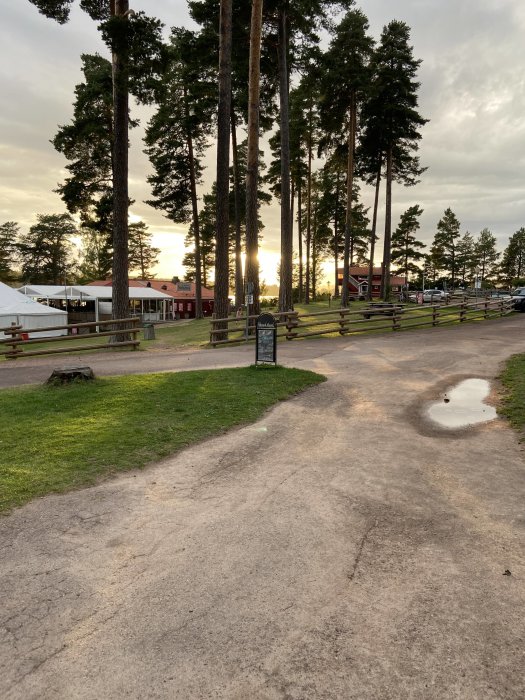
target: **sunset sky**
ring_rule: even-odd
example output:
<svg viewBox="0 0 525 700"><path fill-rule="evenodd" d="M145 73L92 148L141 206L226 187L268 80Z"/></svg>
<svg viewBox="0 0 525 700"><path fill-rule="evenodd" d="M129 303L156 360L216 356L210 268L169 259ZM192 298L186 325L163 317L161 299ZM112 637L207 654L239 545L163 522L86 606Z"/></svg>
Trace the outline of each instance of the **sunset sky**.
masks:
<svg viewBox="0 0 525 700"><path fill-rule="evenodd" d="M394 187L394 227L406 207L418 203L424 209L420 238L430 243L443 210L450 206L459 218L462 232L468 230L475 235L486 226L495 234L502 249L512 233L525 224L525 93L524 78L525 52L525 4L517 0L397 0L367 0L358 5L369 18L371 33L378 39L383 25L395 18L410 24L415 57L424 59L420 70L420 113L431 121L424 129L420 153L422 164L429 167L420 184L413 188ZM53 190L66 175L64 158L49 144L59 125L71 121L74 86L81 81L80 53L107 53L94 24L76 5L69 23L63 27L43 17L27 0L1 1L0 44L0 83L2 99L0 113L0 222L15 220L26 231L40 213L58 213L64 211L63 203ZM130 195L135 201L131 214L145 220L154 234L154 244L163 249L158 276L182 275L184 226L170 224L161 214L142 202L149 197L146 175L151 171L140 140L151 111L133 106L133 116L139 116L142 126L132 131L130 157ZM262 277L274 283L279 249L279 210L275 203L261 211L265 227L261 253ZM168 26L191 26L184 0L133 0L131 7L159 17ZM214 180L215 153L212 143L206 159L207 167L202 195ZM372 191L362 188L365 205L372 205Z"/></svg>

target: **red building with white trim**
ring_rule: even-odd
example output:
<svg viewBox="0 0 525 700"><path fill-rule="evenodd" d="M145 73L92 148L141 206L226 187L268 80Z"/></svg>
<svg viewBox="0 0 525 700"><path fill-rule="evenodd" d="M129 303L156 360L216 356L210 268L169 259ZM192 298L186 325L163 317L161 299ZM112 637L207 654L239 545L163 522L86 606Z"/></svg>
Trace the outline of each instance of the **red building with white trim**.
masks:
<svg viewBox="0 0 525 700"><path fill-rule="evenodd" d="M368 288L368 266L351 266L349 269L349 281L348 288L351 296L358 298L367 296ZM380 298L380 292L383 272L381 267L373 267L372 289L371 298ZM393 294L399 294L405 283L405 278L391 274L390 281L390 286ZM343 279L343 269L338 267L338 284L342 287Z"/></svg>

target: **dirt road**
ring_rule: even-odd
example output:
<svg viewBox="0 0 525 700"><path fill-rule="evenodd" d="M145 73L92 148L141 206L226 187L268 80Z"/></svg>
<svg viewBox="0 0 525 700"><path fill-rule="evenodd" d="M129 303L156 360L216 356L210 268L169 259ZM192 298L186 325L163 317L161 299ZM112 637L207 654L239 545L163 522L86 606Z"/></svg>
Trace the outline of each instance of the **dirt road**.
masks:
<svg viewBox="0 0 525 700"><path fill-rule="evenodd" d="M425 401L439 397L447 385L463 377L495 377L504 358L525 348L525 318L519 316L460 328L286 345L280 352L280 361L326 373L329 381L270 411L261 421L192 448L141 472L132 472L96 487L36 501L0 520L0 697L8 699L208 698L263 699L403 698L520 699L525 697L525 577L525 457L515 435L501 419L479 428L447 433L434 429L422 418ZM253 349L197 353L158 363L157 370L189 365L251 362Z"/></svg>

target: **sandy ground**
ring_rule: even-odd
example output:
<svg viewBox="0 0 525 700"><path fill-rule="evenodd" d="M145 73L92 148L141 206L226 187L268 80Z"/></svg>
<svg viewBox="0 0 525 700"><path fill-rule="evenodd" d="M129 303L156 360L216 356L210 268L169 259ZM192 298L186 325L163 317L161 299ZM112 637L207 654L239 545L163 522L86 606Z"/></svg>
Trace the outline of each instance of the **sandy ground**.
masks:
<svg viewBox="0 0 525 700"><path fill-rule="evenodd" d="M363 338L290 343L279 347L280 362L323 372L329 381L271 410L259 422L208 441L140 472L134 471L89 489L39 499L0 520L0 697L8 699L205 698L264 699L401 698L522 699L525 695L525 467L523 447L503 420L454 433L435 429L424 417L425 406L462 377L495 377L507 356L525 350L525 317L519 316L462 327ZM177 354L95 356L88 361L98 374L246 364L253 361L253 347ZM44 380L58 361L41 360L0 367L0 386Z"/></svg>

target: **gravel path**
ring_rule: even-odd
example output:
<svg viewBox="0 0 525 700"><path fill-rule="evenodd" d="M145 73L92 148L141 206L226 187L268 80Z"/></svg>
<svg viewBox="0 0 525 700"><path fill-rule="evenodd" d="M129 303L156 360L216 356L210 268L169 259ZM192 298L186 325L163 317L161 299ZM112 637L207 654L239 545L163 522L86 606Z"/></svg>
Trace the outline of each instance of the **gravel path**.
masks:
<svg viewBox="0 0 525 700"><path fill-rule="evenodd" d="M519 316L462 327L361 338L280 345L280 362L326 373L329 381L270 411L259 422L208 441L139 472L131 472L92 488L39 499L0 520L0 698L13 699L213 698L256 699L521 699L525 696L525 540L523 447L502 419L474 429L448 433L435 429L424 419L424 405L462 377L495 377L507 356L525 349L525 318ZM105 356L88 363L101 374L251 363L254 348L190 353ZM0 367L1 386L43 380L52 366L40 360L21 366Z"/></svg>

